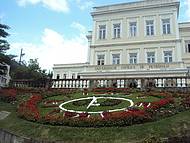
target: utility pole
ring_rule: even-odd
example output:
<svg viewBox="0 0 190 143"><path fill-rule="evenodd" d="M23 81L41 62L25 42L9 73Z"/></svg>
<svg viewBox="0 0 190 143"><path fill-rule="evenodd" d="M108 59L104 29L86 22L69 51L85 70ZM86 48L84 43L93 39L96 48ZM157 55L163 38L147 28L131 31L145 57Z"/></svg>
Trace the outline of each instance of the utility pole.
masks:
<svg viewBox="0 0 190 143"><path fill-rule="evenodd" d="M24 52L23 54L23 49L21 48L20 56L19 63L20 65L22 62L22 58L25 54Z"/></svg>

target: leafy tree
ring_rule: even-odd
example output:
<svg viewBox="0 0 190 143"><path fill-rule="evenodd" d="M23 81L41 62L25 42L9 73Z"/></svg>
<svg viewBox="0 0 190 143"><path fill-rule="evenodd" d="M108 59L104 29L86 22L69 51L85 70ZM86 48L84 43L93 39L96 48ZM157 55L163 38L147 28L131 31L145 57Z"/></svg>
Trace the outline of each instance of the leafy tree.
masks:
<svg viewBox="0 0 190 143"><path fill-rule="evenodd" d="M36 72L41 72L41 69L38 62L38 59L30 59L28 63L28 66L29 70Z"/></svg>
<svg viewBox="0 0 190 143"><path fill-rule="evenodd" d="M37 80L41 80L49 78L53 77L52 76L52 74L50 73L47 74L45 69L42 70L40 67L37 59L31 59L28 61L28 65L20 65L15 68L13 73L12 74L12 78L15 79L28 79Z"/></svg>
<svg viewBox="0 0 190 143"><path fill-rule="evenodd" d="M11 63L11 58L6 55L2 53L0 53L0 63L4 63L2 62L9 64Z"/></svg>
<svg viewBox="0 0 190 143"><path fill-rule="evenodd" d="M10 48L10 44L7 42L8 41L4 39L8 37L6 36L9 36L9 33L5 31L11 28L10 27L6 25L0 23L0 53L6 53L4 52Z"/></svg>
<svg viewBox="0 0 190 143"><path fill-rule="evenodd" d="M8 69L7 68L6 64L10 64L9 65L11 64L11 60L13 59L13 56L8 56L4 54L10 47L9 42L8 44L7 40L4 39L8 37L6 36L9 36L9 33L5 31L8 30L10 27L6 25L0 23L0 75L5 75Z"/></svg>

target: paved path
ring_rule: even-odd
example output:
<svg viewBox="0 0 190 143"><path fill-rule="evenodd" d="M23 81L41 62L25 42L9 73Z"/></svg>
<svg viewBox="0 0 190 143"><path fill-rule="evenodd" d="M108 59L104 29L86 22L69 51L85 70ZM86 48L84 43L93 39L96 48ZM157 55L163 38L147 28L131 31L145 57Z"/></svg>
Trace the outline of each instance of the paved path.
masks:
<svg viewBox="0 0 190 143"><path fill-rule="evenodd" d="M0 120L2 120L6 118L10 113L11 112L5 111L0 111Z"/></svg>

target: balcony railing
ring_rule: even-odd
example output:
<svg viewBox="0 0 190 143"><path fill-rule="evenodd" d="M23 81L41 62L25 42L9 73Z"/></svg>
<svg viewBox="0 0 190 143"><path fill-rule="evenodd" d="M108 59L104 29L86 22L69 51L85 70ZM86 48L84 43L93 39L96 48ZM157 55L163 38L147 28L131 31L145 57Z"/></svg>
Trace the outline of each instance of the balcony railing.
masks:
<svg viewBox="0 0 190 143"><path fill-rule="evenodd" d="M24 80L18 80L12 81L12 86L15 87L19 87L24 88L28 87L43 88L76 88L80 89L87 88L93 88L102 87L106 88L110 87L119 88L151 88L149 87L160 88L172 87L181 88L190 87L190 77L188 76L184 76L182 77L169 77L141 78L123 78L95 79L60 79L44 80L40 81Z"/></svg>

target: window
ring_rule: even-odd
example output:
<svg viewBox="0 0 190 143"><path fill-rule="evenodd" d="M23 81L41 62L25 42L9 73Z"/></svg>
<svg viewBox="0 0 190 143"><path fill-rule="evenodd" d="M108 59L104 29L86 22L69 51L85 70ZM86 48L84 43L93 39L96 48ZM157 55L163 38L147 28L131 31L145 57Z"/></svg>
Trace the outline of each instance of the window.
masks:
<svg viewBox="0 0 190 143"><path fill-rule="evenodd" d="M171 28L170 23L170 19L162 19L162 22L163 34L171 34Z"/></svg>
<svg viewBox="0 0 190 143"><path fill-rule="evenodd" d="M104 60L105 62L104 58L105 60L105 55L101 54L103 55L97 55L97 65L104 65Z"/></svg>
<svg viewBox="0 0 190 143"><path fill-rule="evenodd" d="M106 37L106 25L99 25L99 39L105 39Z"/></svg>
<svg viewBox="0 0 190 143"><path fill-rule="evenodd" d="M155 52L147 52L147 63L155 63Z"/></svg>
<svg viewBox="0 0 190 143"><path fill-rule="evenodd" d="M115 38L120 38L121 28L120 22L119 24L113 24L114 39Z"/></svg>
<svg viewBox="0 0 190 143"><path fill-rule="evenodd" d="M186 53L190 53L190 40L189 42L186 42L185 46L186 44Z"/></svg>
<svg viewBox="0 0 190 143"><path fill-rule="evenodd" d="M164 51L164 61L165 63L169 63L172 62L172 51Z"/></svg>
<svg viewBox="0 0 190 143"><path fill-rule="evenodd" d="M154 35L154 21L152 20L147 20L146 23L146 35L149 36Z"/></svg>
<svg viewBox="0 0 190 143"><path fill-rule="evenodd" d="M137 32L137 22L131 22L129 23L130 31L130 37L135 37Z"/></svg>
<svg viewBox="0 0 190 143"><path fill-rule="evenodd" d="M129 63L132 64L136 64L137 62L137 53L130 53L129 55L130 59L129 57Z"/></svg>
<svg viewBox="0 0 190 143"><path fill-rule="evenodd" d="M57 74L56 79L60 79L60 74Z"/></svg>
<svg viewBox="0 0 190 143"><path fill-rule="evenodd" d="M112 54L112 64L120 64L120 54Z"/></svg>
<svg viewBox="0 0 190 143"><path fill-rule="evenodd" d="M66 79L67 75L65 74L63 74L63 79Z"/></svg>

